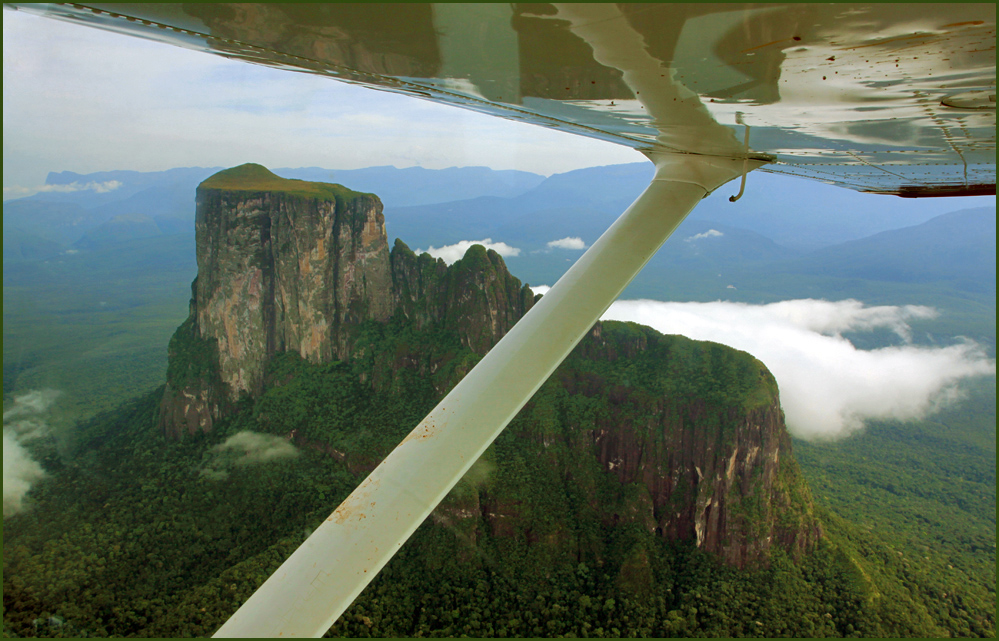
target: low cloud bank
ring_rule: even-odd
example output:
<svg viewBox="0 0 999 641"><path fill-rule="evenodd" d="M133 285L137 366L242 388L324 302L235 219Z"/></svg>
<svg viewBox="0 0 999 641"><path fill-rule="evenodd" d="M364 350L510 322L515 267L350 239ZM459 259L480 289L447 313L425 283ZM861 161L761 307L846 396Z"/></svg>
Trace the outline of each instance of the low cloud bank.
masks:
<svg viewBox="0 0 999 641"><path fill-rule="evenodd" d="M3 420L5 425L12 419L25 416L31 416L41 414L48 410L63 393L53 389L44 389L42 390L33 390L24 394L15 397L11 408L3 412Z"/></svg>
<svg viewBox="0 0 999 641"><path fill-rule="evenodd" d="M515 257L519 255L521 250L501 242L494 243L490 237L482 240L462 240L455 244L436 248L432 246L425 250L416 250L417 254L424 253L428 253L435 258L439 258L444 260L446 264L450 265L461 259L469 248L473 245L481 245L496 252L503 257Z"/></svg>
<svg viewBox="0 0 999 641"><path fill-rule="evenodd" d="M26 197L38 193L70 193L82 191L93 191L97 193L107 193L121 187L124 184L116 180L100 182L93 181L86 183L74 182L69 184L43 185L32 187L25 187L16 185L3 187L4 198L15 198Z"/></svg>
<svg viewBox="0 0 999 641"><path fill-rule="evenodd" d="M44 470L23 444L48 434L48 424L44 416L62 393L56 390L45 389L30 392L15 397L10 408L3 413L3 518L13 515L25 510L25 497L33 484L45 476Z"/></svg>
<svg viewBox="0 0 999 641"><path fill-rule="evenodd" d="M582 250L586 248L585 242L579 237L566 237L560 239L554 240L547 243L547 248L575 250Z"/></svg>
<svg viewBox="0 0 999 641"><path fill-rule="evenodd" d="M93 191L97 193L107 193L115 190L121 187L123 183L116 180L110 180L112 181L98 182L93 181L86 183L73 182L68 184L46 185L35 188L39 192L50 192L67 193L83 191Z"/></svg>
<svg viewBox="0 0 999 641"><path fill-rule="evenodd" d="M277 436L249 431L241 431L228 438L222 443L211 449L208 462L201 471L202 475L215 480L227 479L231 467L241 467L297 457L299 452L289 441Z"/></svg>
<svg viewBox="0 0 999 641"><path fill-rule="evenodd" d="M41 479L45 474L41 466L16 439L14 435L5 429L3 433L3 518L9 517L24 510L24 498L30 489L33 483Z"/></svg>
<svg viewBox="0 0 999 641"><path fill-rule="evenodd" d="M865 419L917 419L959 397L957 383L963 378L995 374L995 364L978 345L971 342L940 348L919 347L911 344L861 351L841 334L887 328L909 343L911 320L936 316L933 309L917 306L884 306L868 307L856 300L833 302L807 299L760 305L725 302L703 303L671 303L647 300L617 301L601 318L636 322L666 333L725 344L750 353L764 362L777 379L789 430L796 436L809 439L838 438L860 429Z"/></svg>

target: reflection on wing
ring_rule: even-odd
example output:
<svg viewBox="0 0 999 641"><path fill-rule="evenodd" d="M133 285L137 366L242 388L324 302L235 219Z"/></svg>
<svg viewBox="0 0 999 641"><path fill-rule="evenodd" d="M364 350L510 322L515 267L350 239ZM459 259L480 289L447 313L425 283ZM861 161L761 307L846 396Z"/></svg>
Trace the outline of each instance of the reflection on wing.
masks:
<svg viewBox="0 0 999 641"><path fill-rule="evenodd" d="M995 193L995 4L709 4L590 6L547 4L438 4L394 5L390 11L376 5L190 4L15 5L25 9L270 66L318 74L628 145L637 149L725 155L728 144L702 130L702 119L678 123L666 102L699 101L710 118L742 140L742 123L751 128L752 151L773 161L765 170L817 179L862 191L910 196ZM633 34L627 59L615 57L606 46L619 47L624 32ZM662 91L675 81L690 95L662 98Z"/></svg>

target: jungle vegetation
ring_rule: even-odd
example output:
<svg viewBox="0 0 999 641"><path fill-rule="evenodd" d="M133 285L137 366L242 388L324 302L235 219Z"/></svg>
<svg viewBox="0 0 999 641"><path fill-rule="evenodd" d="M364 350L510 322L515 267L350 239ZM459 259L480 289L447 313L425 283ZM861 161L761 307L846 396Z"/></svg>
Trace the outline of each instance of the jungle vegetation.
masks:
<svg viewBox="0 0 999 641"><path fill-rule="evenodd" d="M668 543L635 524L609 525L600 510L629 502L634 490L596 468L569 482L535 453L536 443L523 434L565 430L567 412L601 413L600 399L567 399L551 380L330 631L329 636L722 636L995 636L995 468L980 451L991 443L980 423L944 414L935 418L946 427L875 425L840 448L796 442L804 473L813 485L825 534L817 550L797 561L775 551L768 567L745 571L727 567L688 542ZM271 365L268 390L258 399L243 398L236 414L208 433L170 442L154 429L161 390L155 390L81 423L70 453L50 438L34 447L50 476L32 491L29 510L4 521L4 631L7 636L209 636L352 489L366 473L436 402L440 380L402 374L382 392L372 391L371 378L395 373L372 369L377 352L449 351L461 366L440 373L445 387L478 358L448 336L414 333L404 322L365 325L369 359L314 365L286 353ZM504 496L516 503L524 526L507 535L496 535L446 516L483 493ZM281 436L296 428L314 446L297 448L297 454L251 465L223 444L242 431ZM716 404L741 400L739 367L685 372L682 393L716 394ZM671 380L639 359L601 365L606 384L645 388ZM982 416L995 411L985 387L973 397ZM691 364L708 348L687 340ZM608 328L625 339L637 328L611 323ZM588 506L586 488L598 493L601 509ZM727 372L733 378L724 386L715 378ZM580 543L570 549L560 542L569 538ZM571 359L562 369L583 366Z"/></svg>

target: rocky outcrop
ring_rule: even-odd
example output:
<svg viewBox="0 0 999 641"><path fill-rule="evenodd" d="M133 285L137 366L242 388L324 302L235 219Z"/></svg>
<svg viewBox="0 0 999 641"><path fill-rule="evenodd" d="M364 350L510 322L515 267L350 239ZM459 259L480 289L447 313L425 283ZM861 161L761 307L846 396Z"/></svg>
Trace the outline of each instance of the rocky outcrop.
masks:
<svg viewBox="0 0 999 641"><path fill-rule="evenodd" d="M198 278L192 284L192 297L189 317L177 330L171 339L168 350L167 382L159 406L159 426L166 436L177 440L188 434L211 431L215 423L231 411L232 405L228 392L229 388L222 380L219 374L219 358L216 340L199 337L197 329L195 296Z"/></svg>
<svg viewBox="0 0 999 641"><path fill-rule="evenodd" d="M508 272L500 256L477 245L452 267L425 254L418 257L401 242L389 253L381 202L376 195L357 193L339 185L282 179L261 166L249 164L222 171L202 183L197 190L196 236L199 276L192 287L191 315L188 328L174 339L206 341L218 358L213 380L185 375L183 382L170 377L159 415L163 433L175 436L199 430L207 431L243 393L254 397L263 391L265 369L277 352L293 351L314 364L351 358L358 327L366 321L385 321L397 313L415 320L420 329L432 326L456 331L464 345L484 355L533 304L533 294ZM175 363L175 375L183 366Z"/></svg>
<svg viewBox="0 0 999 641"><path fill-rule="evenodd" d="M394 304L396 312L415 322L417 328L437 327L455 331L464 346L481 355L488 351L534 304L534 293L509 273L500 255L479 245L472 245L463 258L449 267L440 259L434 259L428 254L416 255L398 238L391 254Z"/></svg>
<svg viewBox="0 0 999 641"><path fill-rule="evenodd" d="M219 393L226 388L219 385L214 385L212 380L198 379L183 387L176 389L168 383L165 388L160 404L160 425L165 435L174 439L180 439L188 434L211 431L216 421L225 414L225 409L232 405Z"/></svg>

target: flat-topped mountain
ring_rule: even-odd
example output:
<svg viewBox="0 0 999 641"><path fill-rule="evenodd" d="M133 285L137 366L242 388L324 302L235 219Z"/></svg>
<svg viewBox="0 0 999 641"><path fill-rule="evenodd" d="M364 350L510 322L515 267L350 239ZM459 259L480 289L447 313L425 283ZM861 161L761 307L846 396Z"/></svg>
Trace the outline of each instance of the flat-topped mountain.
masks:
<svg viewBox="0 0 999 641"><path fill-rule="evenodd" d="M221 171L211 176L199 185L199 191L215 190L243 192L279 192L309 198L340 199L349 199L362 195L337 184L282 178L259 164L249 163Z"/></svg>
<svg viewBox="0 0 999 641"><path fill-rule="evenodd" d="M160 410L160 427L171 439L212 428L233 414L241 397L268 400L270 391L280 389L282 398L296 398L294 378L316 376L325 364L349 363L362 387L356 397L404 395L430 403L441 396L531 308L536 296L509 273L500 255L476 245L451 266L426 254L418 256L399 240L389 252L380 199L336 185L281 179L259 165L244 165L215 174L198 187L196 221L199 274L192 287L191 314L171 341L168 380ZM623 520L668 540L690 540L737 566L765 564L774 545L798 556L814 546L819 533L807 489L797 474L772 375L752 356L727 348L610 323L598 325L509 429L523 448L547 459L552 470L591 495L586 507L562 502L562 523L543 536L527 502L501 483L444 503L435 514L451 523L462 522L472 536L524 537L576 556L584 542L564 528L590 519L609 526ZM264 427L302 446L326 450L359 473L371 469L413 424L380 426L376 445L359 446L348 426L330 427L329 420L309 411L291 424L284 418L295 411L272 409L258 416ZM626 501L600 501L601 487L642 487ZM273 374L290 356L302 362L294 376ZM569 492L559 482L548 494ZM505 457L491 463L505 469ZM309 398L311 408L323 401Z"/></svg>
<svg viewBox="0 0 999 641"><path fill-rule="evenodd" d="M492 346L533 303L533 295L507 272L498 254L474 251L462 265L448 269L442 261L418 257L401 242L389 253L381 201L374 195L355 192L338 185L281 179L259 165L243 165L212 176L198 187L196 225L198 276L192 286L191 314L171 344L171 362L161 421L164 431L176 437L186 431L207 430L242 393L258 395L262 390L264 370L276 353L292 351L314 364L348 358L354 349L354 335L363 321L386 321L398 312L423 327L429 324L458 331L464 344L480 351ZM182 336L199 344L184 352ZM182 352L198 362L188 363Z"/></svg>

